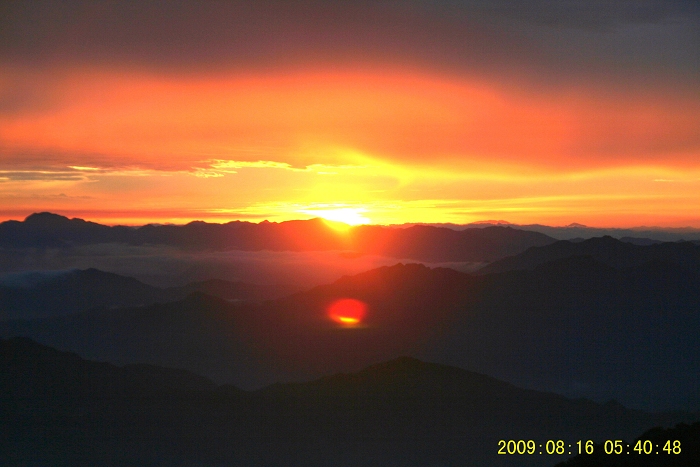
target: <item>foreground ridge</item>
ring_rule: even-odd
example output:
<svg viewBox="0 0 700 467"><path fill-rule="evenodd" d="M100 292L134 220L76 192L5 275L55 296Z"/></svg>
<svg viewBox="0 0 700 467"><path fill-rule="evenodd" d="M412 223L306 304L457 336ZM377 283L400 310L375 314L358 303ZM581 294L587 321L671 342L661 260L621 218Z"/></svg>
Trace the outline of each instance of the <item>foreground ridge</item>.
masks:
<svg viewBox="0 0 700 467"><path fill-rule="evenodd" d="M596 440L608 436L628 436L646 426L678 422L680 415L653 415L583 400L571 400L556 395L522 390L484 375L404 357L374 365L359 372L325 377L308 383L278 384L250 393L231 386L215 386L211 381L184 371L144 365L117 366L84 360L76 355L41 346L26 338L0 341L0 382L3 438L0 442L0 461L9 467L32 463L56 465L161 465L164 460L170 465L229 465L233 466L372 465L391 463L400 466L431 465L549 465L551 460L542 458L516 459L495 455L498 438L545 438L555 436L586 436Z"/></svg>

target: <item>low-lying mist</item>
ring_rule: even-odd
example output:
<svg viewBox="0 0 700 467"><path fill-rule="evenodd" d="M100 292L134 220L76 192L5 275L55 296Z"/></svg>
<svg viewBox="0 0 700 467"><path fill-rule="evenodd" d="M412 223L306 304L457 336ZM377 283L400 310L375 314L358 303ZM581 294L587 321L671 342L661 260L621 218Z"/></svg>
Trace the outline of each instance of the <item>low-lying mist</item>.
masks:
<svg viewBox="0 0 700 467"><path fill-rule="evenodd" d="M351 275L379 267L391 265L401 262L418 262L375 255L358 255L337 251L298 252L286 251L186 251L176 247L159 245L138 246L119 244L97 244L60 248L42 248L0 249L0 275L29 271L46 271L94 268L136 278L146 283L161 287L179 286L194 281L217 279L262 284L284 284L305 288L332 282L345 275ZM432 263L423 262L430 267L448 267L464 272L472 272L486 264L467 262Z"/></svg>

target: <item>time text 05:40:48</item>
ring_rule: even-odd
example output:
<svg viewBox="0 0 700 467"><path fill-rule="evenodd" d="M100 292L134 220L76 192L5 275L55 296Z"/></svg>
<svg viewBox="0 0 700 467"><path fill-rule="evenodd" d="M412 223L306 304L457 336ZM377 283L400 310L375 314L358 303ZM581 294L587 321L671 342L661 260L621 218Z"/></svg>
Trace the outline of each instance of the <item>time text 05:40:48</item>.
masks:
<svg viewBox="0 0 700 467"><path fill-rule="evenodd" d="M647 455L664 454L676 455L681 453L681 442L677 440L669 440L661 444L656 444L649 440L639 440L632 444L626 443L622 440L606 440L601 444L597 444L590 440L580 440L572 444L567 443L562 440L548 440L542 443L532 440L498 440L498 454L509 455L528 455L537 454L558 455L591 454L601 449L606 454L614 455L627 454Z"/></svg>

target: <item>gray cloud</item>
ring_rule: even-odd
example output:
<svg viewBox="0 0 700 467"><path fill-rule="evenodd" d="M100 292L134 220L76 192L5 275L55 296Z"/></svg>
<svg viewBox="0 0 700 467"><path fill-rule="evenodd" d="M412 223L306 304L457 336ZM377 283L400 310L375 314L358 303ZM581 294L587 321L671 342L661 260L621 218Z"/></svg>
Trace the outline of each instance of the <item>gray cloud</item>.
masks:
<svg viewBox="0 0 700 467"><path fill-rule="evenodd" d="M632 69L681 74L693 73L694 82L700 69L700 3L692 1L655 0L625 1L507 0L443 1L225 2L4 2L0 22L0 60L7 63L44 64L96 63L181 70L188 69L246 67L269 68L322 63L407 64L462 72L504 75L526 71L544 79L582 72L602 73Z"/></svg>
<svg viewBox="0 0 700 467"><path fill-rule="evenodd" d="M459 1L446 3L466 9L472 8L492 15L506 17L528 22L563 28L597 29L595 30L611 29L625 25L657 23L695 17L700 13L700 8L697 2L686 0L631 0L529 0L525 2L517 0L500 0L494 1L476 0L474 1Z"/></svg>

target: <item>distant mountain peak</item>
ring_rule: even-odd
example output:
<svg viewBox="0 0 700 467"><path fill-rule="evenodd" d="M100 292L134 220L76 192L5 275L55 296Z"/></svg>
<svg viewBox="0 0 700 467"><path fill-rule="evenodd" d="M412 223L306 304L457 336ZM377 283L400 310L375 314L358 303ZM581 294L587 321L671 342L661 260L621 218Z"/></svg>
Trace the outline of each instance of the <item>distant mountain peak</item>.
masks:
<svg viewBox="0 0 700 467"><path fill-rule="evenodd" d="M28 224L36 225L55 224L59 223L64 224L71 221L69 218L64 216L49 212L40 212L31 214L25 218L24 222Z"/></svg>
<svg viewBox="0 0 700 467"><path fill-rule="evenodd" d="M482 221L478 221L470 223L469 225L517 225L510 222L503 220L484 220Z"/></svg>
<svg viewBox="0 0 700 467"><path fill-rule="evenodd" d="M380 369L383 370L391 369L412 370L423 368L431 364L426 363L416 358L408 356L401 356L391 360L370 366L364 369L363 371L368 371Z"/></svg>
<svg viewBox="0 0 700 467"><path fill-rule="evenodd" d="M608 235L606 235L599 237L595 237L587 239L579 243L585 246L596 247L613 247L623 249L632 249L636 246L629 243L627 243Z"/></svg>
<svg viewBox="0 0 700 467"><path fill-rule="evenodd" d="M212 308L222 307L226 308L230 305L226 300L216 297L199 290L197 290L192 292L180 301L174 302L176 305L189 306L196 306Z"/></svg>

